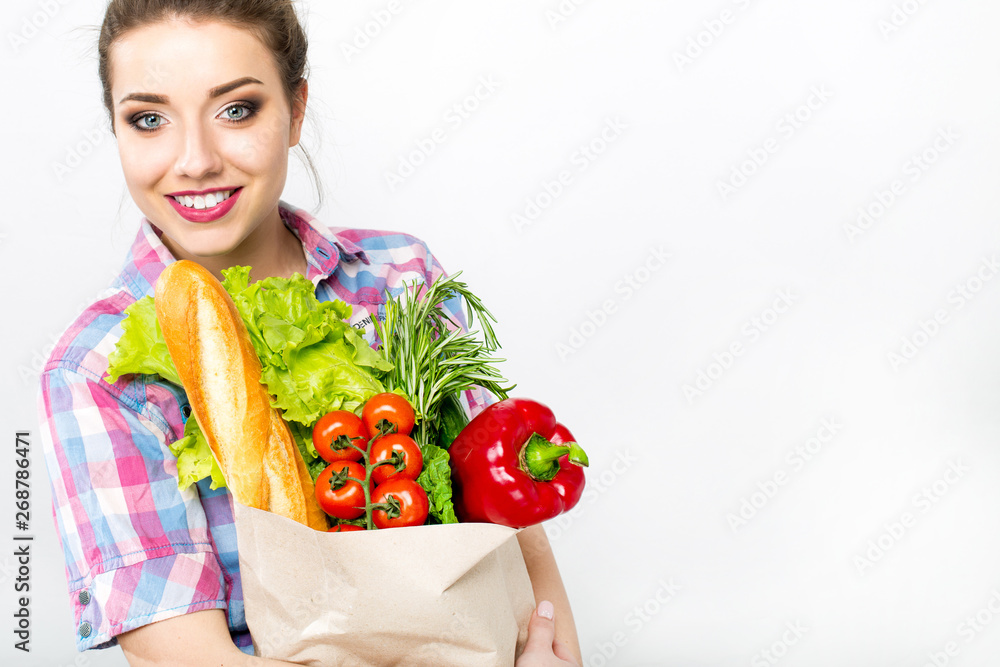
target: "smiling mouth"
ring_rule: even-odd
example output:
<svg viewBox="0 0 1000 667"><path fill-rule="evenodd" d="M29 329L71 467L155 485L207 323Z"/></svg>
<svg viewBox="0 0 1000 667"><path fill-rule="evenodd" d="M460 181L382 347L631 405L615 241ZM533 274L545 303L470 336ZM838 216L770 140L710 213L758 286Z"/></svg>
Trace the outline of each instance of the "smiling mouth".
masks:
<svg viewBox="0 0 1000 667"><path fill-rule="evenodd" d="M221 190L200 194L188 194L166 195L167 199L179 216L191 223L211 223L226 217L237 204L243 190L243 186L228 190Z"/></svg>
<svg viewBox="0 0 1000 667"><path fill-rule="evenodd" d="M186 208L194 210L203 210L212 208L230 198L239 188L231 190L226 190L209 193L205 195L197 195L193 196L189 195L171 196L174 201Z"/></svg>

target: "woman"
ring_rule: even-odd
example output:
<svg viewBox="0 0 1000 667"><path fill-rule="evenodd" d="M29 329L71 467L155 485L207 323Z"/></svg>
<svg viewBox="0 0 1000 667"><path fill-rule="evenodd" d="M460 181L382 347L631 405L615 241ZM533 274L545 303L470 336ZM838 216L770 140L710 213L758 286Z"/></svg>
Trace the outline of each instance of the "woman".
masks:
<svg viewBox="0 0 1000 667"><path fill-rule="evenodd" d="M175 464L167 445L181 436L189 410L183 391L150 377L124 376L113 385L101 381L127 305L150 293L163 266L178 259L196 260L220 278L222 269L238 264L251 266L253 279L301 273L314 282L319 299L338 298L353 306L356 324L377 315L383 290L398 290L403 280L432 280L443 271L422 242L402 234L324 227L305 212L278 201L286 181L288 150L298 144L308 95L305 78L306 42L290 0L111 0L99 40L100 75L128 189L145 218L118 279L104 297L90 306L63 336L46 365L41 382L42 432L81 649L119 644L132 664L284 664L255 657L245 621L230 496L225 489L211 490L204 479L195 490L178 491ZM529 642L518 664L524 667L579 664L580 654L568 601L544 533L538 525L519 535L538 606L529 626ZM467 397L472 411L483 408L483 397L473 392Z"/></svg>

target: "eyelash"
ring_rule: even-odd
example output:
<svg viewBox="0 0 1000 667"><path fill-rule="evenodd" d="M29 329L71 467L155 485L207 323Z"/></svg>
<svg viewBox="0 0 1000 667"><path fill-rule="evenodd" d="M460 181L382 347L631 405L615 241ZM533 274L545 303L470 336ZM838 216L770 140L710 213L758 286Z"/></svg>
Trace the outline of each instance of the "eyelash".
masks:
<svg viewBox="0 0 1000 667"><path fill-rule="evenodd" d="M234 102L223 109L222 114L235 107L244 107L247 111L246 115L242 118L234 120L228 120L229 124L236 125L244 123L252 119L257 113L260 107L258 103L248 100ZM158 128L144 128L139 125L140 120L154 116L162 118L162 115L156 112L141 112L131 117L127 123L138 132L147 133L155 132Z"/></svg>

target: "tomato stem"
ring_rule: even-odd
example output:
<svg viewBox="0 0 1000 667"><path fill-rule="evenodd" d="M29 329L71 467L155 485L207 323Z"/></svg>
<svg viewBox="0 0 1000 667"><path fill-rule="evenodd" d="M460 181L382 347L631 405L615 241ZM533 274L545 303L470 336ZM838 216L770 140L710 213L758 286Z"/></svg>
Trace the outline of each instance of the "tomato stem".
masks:
<svg viewBox="0 0 1000 667"><path fill-rule="evenodd" d="M394 495L388 494L385 501L386 502L373 504L373 510L379 510L384 511L389 519L394 519L399 517L402 511L402 507L399 500Z"/></svg>
<svg viewBox="0 0 1000 667"><path fill-rule="evenodd" d="M363 484L363 488L365 496L365 518L367 530L373 530L371 491L370 485L372 473L376 466L372 466L367 451L361 450L365 468L365 479ZM369 440L368 448L370 452L371 444L380 436L378 435Z"/></svg>
<svg viewBox="0 0 1000 667"><path fill-rule="evenodd" d="M376 425L376 428L380 434L374 437L379 437L397 432L398 429L396 424L384 418L381 418Z"/></svg>
<svg viewBox="0 0 1000 667"><path fill-rule="evenodd" d="M354 444L353 440L358 439L364 439L362 438L352 438L344 434L340 434L335 440L330 443L330 449L334 451L341 451L350 447L361 450Z"/></svg>
<svg viewBox="0 0 1000 667"><path fill-rule="evenodd" d="M346 467L332 473L329 479L330 490L338 490L344 487L348 481L354 480L354 478L350 477Z"/></svg>

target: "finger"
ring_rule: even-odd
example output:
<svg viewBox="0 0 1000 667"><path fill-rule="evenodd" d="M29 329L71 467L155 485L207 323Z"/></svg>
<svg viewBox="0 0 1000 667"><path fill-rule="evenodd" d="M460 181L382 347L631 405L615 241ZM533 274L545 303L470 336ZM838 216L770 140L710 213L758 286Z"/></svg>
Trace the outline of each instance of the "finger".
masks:
<svg viewBox="0 0 1000 667"><path fill-rule="evenodd" d="M554 609L550 601L542 601L533 614L528 624L528 636L524 652L552 653L555 629L554 618Z"/></svg>
<svg viewBox="0 0 1000 667"><path fill-rule="evenodd" d="M552 648L556 657L577 666L576 657L569 649L567 644L558 639L554 639Z"/></svg>

